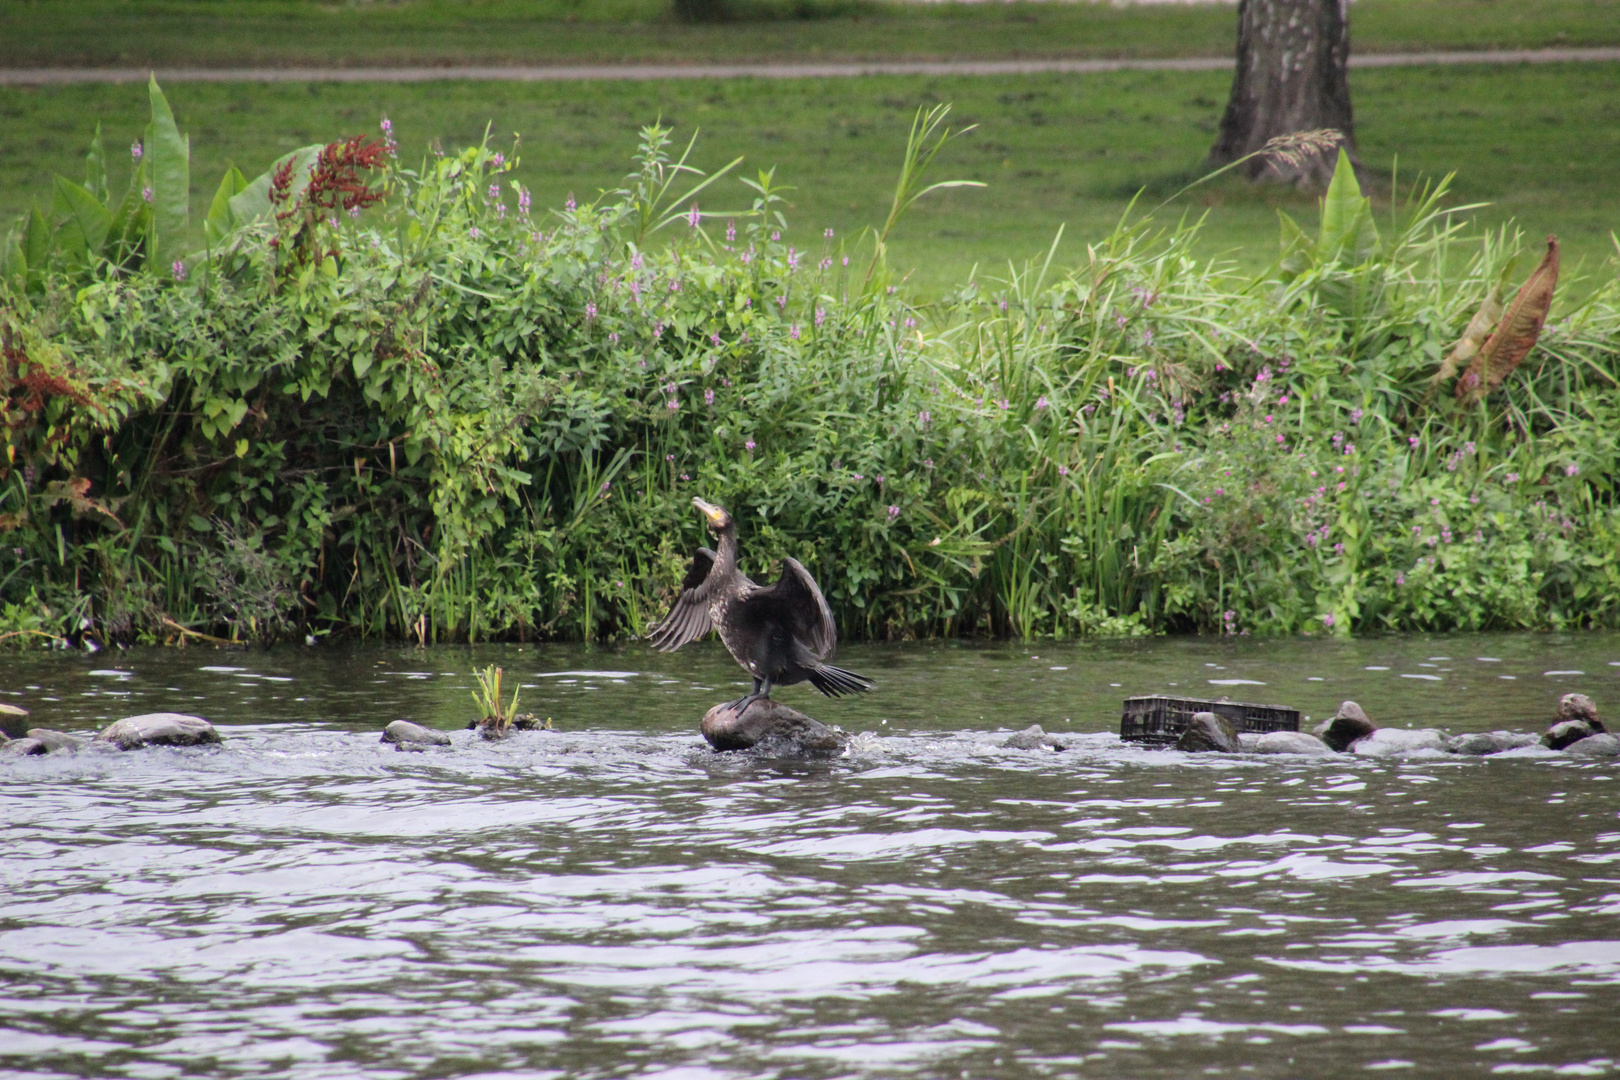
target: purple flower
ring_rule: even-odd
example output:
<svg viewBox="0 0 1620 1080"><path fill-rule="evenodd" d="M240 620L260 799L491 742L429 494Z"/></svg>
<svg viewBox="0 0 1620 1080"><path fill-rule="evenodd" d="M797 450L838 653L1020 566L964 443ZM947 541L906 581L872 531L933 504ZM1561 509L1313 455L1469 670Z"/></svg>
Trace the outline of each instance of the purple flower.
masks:
<svg viewBox="0 0 1620 1080"><path fill-rule="evenodd" d="M617 344L621 336L616 332L611 332L608 336L609 344Z"/></svg>
<svg viewBox="0 0 1620 1080"><path fill-rule="evenodd" d="M830 227L825 229L824 234L824 239L831 240L834 236L834 230Z"/></svg>
<svg viewBox="0 0 1620 1080"><path fill-rule="evenodd" d="M800 340L801 335L799 324L795 323L791 325L790 332L790 337L794 340Z"/></svg>
<svg viewBox="0 0 1620 1080"><path fill-rule="evenodd" d="M710 406L714 405L715 393L713 388L706 388L704 393L705 403L706 405Z"/></svg>
<svg viewBox="0 0 1620 1080"><path fill-rule="evenodd" d="M1405 579L1404 572L1399 572L1395 579L1396 586L1405 586Z"/></svg>
<svg viewBox="0 0 1620 1080"><path fill-rule="evenodd" d="M679 399L672 397L666 400L666 406L671 413L672 414L676 413L680 407Z"/></svg>
<svg viewBox="0 0 1620 1080"><path fill-rule="evenodd" d="M889 521L892 522L896 520L900 514L900 508L896 505L890 505L887 510Z"/></svg>
<svg viewBox="0 0 1620 1080"><path fill-rule="evenodd" d="M585 310L587 321L593 321L597 316L597 307L593 300L587 303Z"/></svg>
<svg viewBox="0 0 1620 1080"><path fill-rule="evenodd" d="M880 475L874 476L874 479L876 484L880 486L884 484L885 480L884 476Z"/></svg>
<svg viewBox="0 0 1620 1080"><path fill-rule="evenodd" d="M600 486L599 491L600 494L605 494L609 492L610 488L610 481L603 481Z"/></svg>
<svg viewBox="0 0 1620 1080"><path fill-rule="evenodd" d="M130 150L133 162L140 162L144 155L144 149L140 139L132 142Z"/></svg>
<svg viewBox="0 0 1620 1080"><path fill-rule="evenodd" d="M500 198L500 188L498 183L491 183L486 194L487 199L492 201Z"/></svg>
<svg viewBox="0 0 1620 1080"><path fill-rule="evenodd" d="M519 211L526 215L529 213L531 205L531 197L528 189L520 187L518 203Z"/></svg>
<svg viewBox="0 0 1620 1080"><path fill-rule="evenodd" d="M1058 465L1057 471L1060 476L1068 476L1070 471L1067 465Z"/></svg>
<svg viewBox="0 0 1620 1080"><path fill-rule="evenodd" d="M746 440L744 445L746 450L751 453L752 453L756 446L755 440L751 439Z"/></svg>
<svg viewBox="0 0 1620 1080"><path fill-rule="evenodd" d="M153 189L149 186L144 186L142 192L142 197L145 202L150 203L153 201Z"/></svg>
<svg viewBox="0 0 1620 1080"><path fill-rule="evenodd" d="M857 473L852 474L852 479L855 481L859 481L864 480L864 475Z"/></svg>
<svg viewBox="0 0 1620 1080"><path fill-rule="evenodd" d="M788 250L787 260L790 270L796 270L798 265L799 258L794 248L790 246Z"/></svg>
<svg viewBox="0 0 1620 1080"><path fill-rule="evenodd" d="M1352 410L1350 414L1350 419L1352 424L1359 424L1364 414L1362 409L1358 407Z"/></svg>
<svg viewBox="0 0 1620 1080"><path fill-rule="evenodd" d="M719 347L721 344L721 335L717 332L715 332L710 335L711 344L715 347Z"/></svg>
<svg viewBox="0 0 1620 1080"><path fill-rule="evenodd" d="M1322 615L1320 618L1325 627L1330 629L1334 627L1335 623L1334 616L1330 613Z"/></svg>
<svg viewBox="0 0 1620 1080"><path fill-rule="evenodd" d="M695 229L699 226L701 219L701 214L697 204L693 202L687 215L687 221L690 227Z"/></svg>
<svg viewBox="0 0 1620 1080"><path fill-rule="evenodd" d="M1571 463L1566 467L1565 472L1566 476L1573 477L1579 474L1579 468L1577 464Z"/></svg>
<svg viewBox="0 0 1620 1080"><path fill-rule="evenodd" d="M176 282L182 282L186 280L187 276L187 270L183 262L177 259L173 263L171 267L171 271L173 278Z"/></svg>
<svg viewBox="0 0 1620 1080"><path fill-rule="evenodd" d="M469 227L469 234L471 238L476 239L480 237L480 230L475 226Z"/></svg>
<svg viewBox="0 0 1620 1080"><path fill-rule="evenodd" d="M1409 436L1408 442L1410 447L1415 448L1419 445L1419 437L1415 436Z"/></svg>
<svg viewBox="0 0 1620 1080"><path fill-rule="evenodd" d="M1048 408L1050 403L1045 395L1041 395L1037 399L1034 405L1035 410L1044 410Z"/></svg>
<svg viewBox="0 0 1620 1080"><path fill-rule="evenodd" d="M814 323L816 327L820 327L824 323L826 316L825 308L817 307L815 311Z"/></svg>
<svg viewBox="0 0 1620 1080"><path fill-rule="evenodd" d="M728 221L726 236L727 243L733 243L736 239L736 229L734 221Z"/></svg>
<svg viewBox="0 0 1620 1080"><path fill-rule="evenodd" d="M570 194L565 203L565 210L571 213L576 210L576 202L572 194Z"/></svg>

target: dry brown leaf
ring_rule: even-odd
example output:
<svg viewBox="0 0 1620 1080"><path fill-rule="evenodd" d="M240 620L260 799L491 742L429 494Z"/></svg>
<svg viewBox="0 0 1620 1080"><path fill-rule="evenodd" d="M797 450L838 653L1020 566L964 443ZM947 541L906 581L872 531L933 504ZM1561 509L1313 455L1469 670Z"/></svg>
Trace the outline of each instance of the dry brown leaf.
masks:
<svg viewBox="0 0 1620 1080"><path fill-rule="evenodd" d="M1496 329L1475 354L1467 370L1458 381L1456 393L1459 400L1476 400L1496 390L1535 346L1549 311L1557 281L1559 266L1559 246L1556 236L1550 236L1546 255L1509 304Z"/></svg>
<svg viewBox="0 0 1620 1080"><path fill-rule="evenodd" d="M1438 372L1431 382L1440 383L1452 377L1477 354L1503 312L1500 296L1500 286L1489 289L1480 307L1469 322L1462 335L1444 359Z"/></svg>

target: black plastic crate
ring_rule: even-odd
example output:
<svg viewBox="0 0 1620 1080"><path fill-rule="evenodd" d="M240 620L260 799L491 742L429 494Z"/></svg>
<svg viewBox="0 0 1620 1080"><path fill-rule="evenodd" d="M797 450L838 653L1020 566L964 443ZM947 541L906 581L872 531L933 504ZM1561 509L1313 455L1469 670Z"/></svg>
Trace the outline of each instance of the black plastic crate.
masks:
<svg viewBox="0 0 1620 1080"><path fill-rule="evenodd" d="M1195 713L1208 711L1231 721L1240 733L1263 733L1277 731L1299 731L1300 715L1299 710L1278 706L1177 698L1155 695L1125 699L1120 731L1120 739L1155 746L1169 746L1175 743Z"/></svg>

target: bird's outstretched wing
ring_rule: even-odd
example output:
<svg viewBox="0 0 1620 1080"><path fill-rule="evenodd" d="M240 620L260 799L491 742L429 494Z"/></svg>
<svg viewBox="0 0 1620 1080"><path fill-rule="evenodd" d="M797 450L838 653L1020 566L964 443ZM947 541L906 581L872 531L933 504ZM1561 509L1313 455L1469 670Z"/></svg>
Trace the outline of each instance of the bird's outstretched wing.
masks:
<svg viewBox="0 0 1620 1080"><path fill-rule="evenodd" d="M712 629L710 614L709 579L717 554L709 548L700 548L694 554L693 562L682 584L681 591L670 611L660 623L649 632L648 639L660 651L672 651L703 637Z"/></svg>
<svg viewBox="0 0 1620 1080"><path fill-rule="evenodd" d="M791 557L784 557L781 577L773 585L747 593L738 603L746 619L753 624L771 623L788 629L793 639L803 645L818 659L824 661L831 659L836 650L836 629L830 609L814 579L803 565Z"/></svg>

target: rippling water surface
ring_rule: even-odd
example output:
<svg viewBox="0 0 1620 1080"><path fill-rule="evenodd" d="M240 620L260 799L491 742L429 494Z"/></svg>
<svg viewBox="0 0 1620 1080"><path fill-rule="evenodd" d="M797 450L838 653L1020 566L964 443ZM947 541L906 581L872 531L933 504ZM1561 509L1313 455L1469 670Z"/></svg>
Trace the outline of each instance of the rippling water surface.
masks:
<svg viewBox="0 0 1620 1080"><path fill-rule="evenodd" d="M875 695L828 703L797 687L776 695L858 735L847 759L800 764L709 753L694 732L705 707L735 695L738 669L714 646L663 657L629 648L167 650L79 656L0 654L0 698L30 707L38 724L85 733L128 713L169 709L208 715L226 737L222 747L30 758L0 762L0 1069L6 1076L728 1077L1338 1077L1401 1069L1415 1076L1620 1073L1620 765L1524 751L1493 758L1320 759L1196 756L1122 748L1114 736L1122 696L1159 691L1293 705L1320 718L1354 697L1381 723L1472 730L1543 727L1561 693L1580 689L1620 716L1620 637L1496 636L1324 642L1166 641L1096 645L850 647L840 661L878 680ZM524 682L524 704L561 728L487 746L457 729L453 749L406 755L376 742L381 725L400 716L455 730L469 717L472 667L493 661ZM1000 750L1007 731L1031 724L1084 736L1065 753Z"/></svg>

